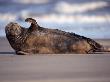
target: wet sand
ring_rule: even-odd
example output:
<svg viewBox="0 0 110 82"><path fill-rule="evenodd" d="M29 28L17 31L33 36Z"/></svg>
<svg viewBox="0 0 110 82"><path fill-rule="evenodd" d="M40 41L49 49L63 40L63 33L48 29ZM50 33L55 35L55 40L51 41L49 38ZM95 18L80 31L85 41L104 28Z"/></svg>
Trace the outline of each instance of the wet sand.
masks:
<svg viewBox="0 0 110 82"><path fill-rule="evenodd" d="M46 54L41 55L41 54L29 56L23 56L15 55L14 51L10 46L7 40L3 38L1 39L0 37L0 82L110 82L110 55L109 53L97 54L90 54L86 55L78 54L52 54L54 55L48 54L50 55ZM97 40L97 41L105 46L110 46L110 40Z"/></svg>

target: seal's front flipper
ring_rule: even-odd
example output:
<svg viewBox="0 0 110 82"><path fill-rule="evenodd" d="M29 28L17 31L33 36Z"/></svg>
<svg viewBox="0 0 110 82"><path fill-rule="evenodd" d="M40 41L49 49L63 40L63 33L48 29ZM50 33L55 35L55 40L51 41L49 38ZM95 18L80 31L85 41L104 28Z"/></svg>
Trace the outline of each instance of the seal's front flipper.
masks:
<svg viewBox="0 0 110 82"><path fill-rule="evenodd" d="M29 31L33 31L39 29L40 27L37 23L35 19L31 18L27 18L26 17L25 22L27 22L31 24L29 28Z"/></svg>
<svg viewBox="0 0 110 82"><path fill-rule="evenodd" d="M27 18L26 17L25 22L28 22L32 24L36 24L37 23L35 19L31 18Z"/></svg>
<svg viewBox="0 0 110 82"><path fill-rule="evenodd" d="M16 51L16 54L19 55L29 55L29 53L21 51Z"/></svg>

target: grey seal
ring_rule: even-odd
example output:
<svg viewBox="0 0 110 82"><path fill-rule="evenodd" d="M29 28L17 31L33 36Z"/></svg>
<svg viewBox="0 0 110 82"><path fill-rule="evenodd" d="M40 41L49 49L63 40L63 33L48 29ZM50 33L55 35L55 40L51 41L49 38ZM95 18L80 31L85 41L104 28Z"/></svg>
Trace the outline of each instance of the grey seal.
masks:
<svg viewBox="0 0 110 82"><path fill-rule="evenodd" d="M6 36L12 48L15 50L16 54L20 55L35 54L65 54L71 54L75 53L80 54L88 54L97 52L110 51L110 50L103 47L103 46L92 39L83 36L77 35L79 34L71 33L67 32L56 29L52 29L46 28L39 26L35 19L31 18L27 18L26 20L25 18L25 22L29 22L31 24L29 28L25 28L21 26L17 23L11 22L8 24L7 24L5 28Z"/></svg>

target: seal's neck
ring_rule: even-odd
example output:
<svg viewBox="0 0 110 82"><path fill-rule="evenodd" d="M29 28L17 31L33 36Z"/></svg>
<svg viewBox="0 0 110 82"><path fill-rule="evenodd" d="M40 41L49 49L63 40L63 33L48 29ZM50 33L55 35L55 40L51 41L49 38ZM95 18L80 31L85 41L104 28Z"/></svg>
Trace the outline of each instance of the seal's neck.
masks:
<svg viewBox="0 0 110 82"><path fill-rule="evenodd" d="M21 45L18 44L21 42L20 39L22 37L16 36L8 36L7 34L7 38L11 46L14 50L19 50Z"/></svg>

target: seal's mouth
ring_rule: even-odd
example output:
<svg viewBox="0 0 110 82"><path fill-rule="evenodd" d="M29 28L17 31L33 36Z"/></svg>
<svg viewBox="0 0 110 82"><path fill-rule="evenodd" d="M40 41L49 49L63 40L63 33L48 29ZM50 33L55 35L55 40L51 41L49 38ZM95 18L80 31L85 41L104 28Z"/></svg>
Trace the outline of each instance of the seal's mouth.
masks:
<svg viewBox="0 0 110 82"><path fill-rule="evenodd" d="M10 24L6 25L5 29L6 35L13 35L14 36L15 35L19 35L21 33L21 29L20 25L19 25L16 23L11 22L12 23L8 23Z"/></svg>

